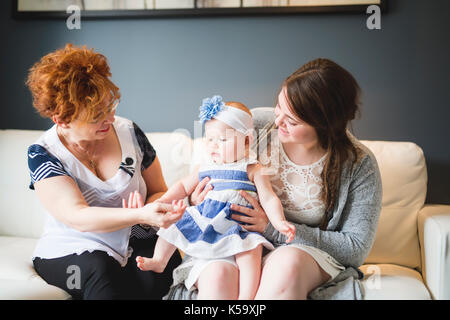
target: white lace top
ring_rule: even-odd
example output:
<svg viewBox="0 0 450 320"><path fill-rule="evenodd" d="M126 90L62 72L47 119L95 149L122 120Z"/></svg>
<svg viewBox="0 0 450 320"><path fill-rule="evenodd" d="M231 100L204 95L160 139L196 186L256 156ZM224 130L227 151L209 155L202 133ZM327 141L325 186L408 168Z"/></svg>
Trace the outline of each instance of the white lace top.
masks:
<svg viewBox="0 0 450 320"><path fill-rule="evenodd" d="M273 189L282 202L286 219L295 223L306 224L313 227L318 226L322 221L325 210L325 205L320 199L320 195L322 188L322 184L321 173L323 169L326 154L320 159L314 163L309 165L298 165L292 162L287 156L281 143L271 143L272 150L271 155L271 167L275 173L271 179Z"/></svg>

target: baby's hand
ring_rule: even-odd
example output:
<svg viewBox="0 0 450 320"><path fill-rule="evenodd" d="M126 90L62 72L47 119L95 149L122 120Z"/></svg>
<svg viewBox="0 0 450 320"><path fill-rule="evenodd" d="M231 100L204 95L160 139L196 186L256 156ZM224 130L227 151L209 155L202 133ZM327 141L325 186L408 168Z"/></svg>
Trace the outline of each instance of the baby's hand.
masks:
<svg viewBox="0 0 450 320"><path fill-rule="evenodd" d="M187 207L183 200L173 200L172 202L172 206L173 210L172 213L177 214L183 214Z"/></svg>
<svg viewBox="0 0 450 320"><path fill-rule="evenodd" d="M276 229L287 237L286 242L287 243L289 243L294 239L296 230L295 226L291 223L285 220L282 220L275 224L273 224L275 228Z"/></svg>

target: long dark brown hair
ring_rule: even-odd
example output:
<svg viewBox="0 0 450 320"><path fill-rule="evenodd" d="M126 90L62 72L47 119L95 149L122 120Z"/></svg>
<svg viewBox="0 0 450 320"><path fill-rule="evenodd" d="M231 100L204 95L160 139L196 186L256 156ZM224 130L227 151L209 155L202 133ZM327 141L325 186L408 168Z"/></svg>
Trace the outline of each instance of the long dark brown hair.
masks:
<svg viewBox="0 0 450 320"><path fill-rule="evenodd" d="M324 167L321 175L323 186L321 197L325 205L325 216L319 228L325 230L331 217L333 209L336 203L339 191L340 179L344 164L348 160L353 165L357 159L357 149L350 139L347 133L347 127L349 123L359 112L359 106L360 88L353 76L346 70L331 60L319 58L305 64L291 75L283 82L283 86L286 90L287 99L292 112L315 129L317 134L320 146L327 151Z"/></svg>

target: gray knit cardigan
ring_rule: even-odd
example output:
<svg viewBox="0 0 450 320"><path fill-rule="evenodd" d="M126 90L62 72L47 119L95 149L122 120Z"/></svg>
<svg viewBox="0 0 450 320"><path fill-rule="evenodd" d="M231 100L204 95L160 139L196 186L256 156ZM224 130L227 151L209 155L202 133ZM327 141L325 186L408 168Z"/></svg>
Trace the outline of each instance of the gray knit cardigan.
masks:
<svg viewBox="0 0 450 320"><path fill-rule="evenodd" d="M310 292L308 296L309 299L364 299L364 291L360 281L364 274L357 268L362 265L369 253L374 241L381 209L382 193L381 177L376 159L372 152L349 134L359 151L358 160L353 167L348 163L343 169L340 181L339 196L326 230L321 230L317 227L313 227L303 224L296 224L296 236L292 243L302 244L315 247L328 253L346 267L334 280ZM176 299L196 299L197 291L188 291L183 283L171 287L165 299L171 300ZM278 232L269 222L263 234L276 247L285 244L285 236ZM273 120L273 112L264 109L260 111L257 109L252 111L256 129L261 128L269 121Z"/></svg>

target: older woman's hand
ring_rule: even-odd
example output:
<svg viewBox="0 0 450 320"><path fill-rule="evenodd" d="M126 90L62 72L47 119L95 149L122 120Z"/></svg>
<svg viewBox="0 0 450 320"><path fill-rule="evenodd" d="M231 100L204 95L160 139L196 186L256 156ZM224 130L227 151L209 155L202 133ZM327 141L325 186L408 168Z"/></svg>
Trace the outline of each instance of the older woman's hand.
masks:
<svg viewBox="0 0 450 320"><path fill-rule="evenodd" d="M254 198L244 191L239 191L240 195L246 199L253 207L254 209L249 208L242 206L234 204L230 206L231 209L237 211L246 215L246 216L235 214L232 215L231 218L237 221L248 224L249 225L242 225L243 228L249 231L253 231L263 233L268 224L269 220L263 208L261 207L259 202Z"/></svg>
<svg viewBox="0 0 450 320"><path fill-rule="evenodd" d="M179 220L182 216L187 206L183 204L181 200L175 204L170 204L159 202L153 202L148 204L141 208L141 222L142 224L154 226L162 228L167 228L171 225Z"/></svg>
<svg viewBox="0 0 450 320"><path fill-rule="evenodd" d="M144 201L142 195L136 191L129 194L128 202L124 198L122 202L124 208L140 208L142 222L140 223L143 227L154 226L159 227L166 228L173 224L181 218L186 208L186 206L182 200L176 201L172 201L172 204L169 204L158 201L156 201L146 205L144 205Z"/></svg>
<svg viewBox="0 0 450 320"><path fill-rule="evenodd" d="M128 203L126 199L122 199L122 204L123 208L140 208L144 206L145 205L144 200L142 196L138 191L133 191L135 192L131 192L128 199Z"/></svg>

